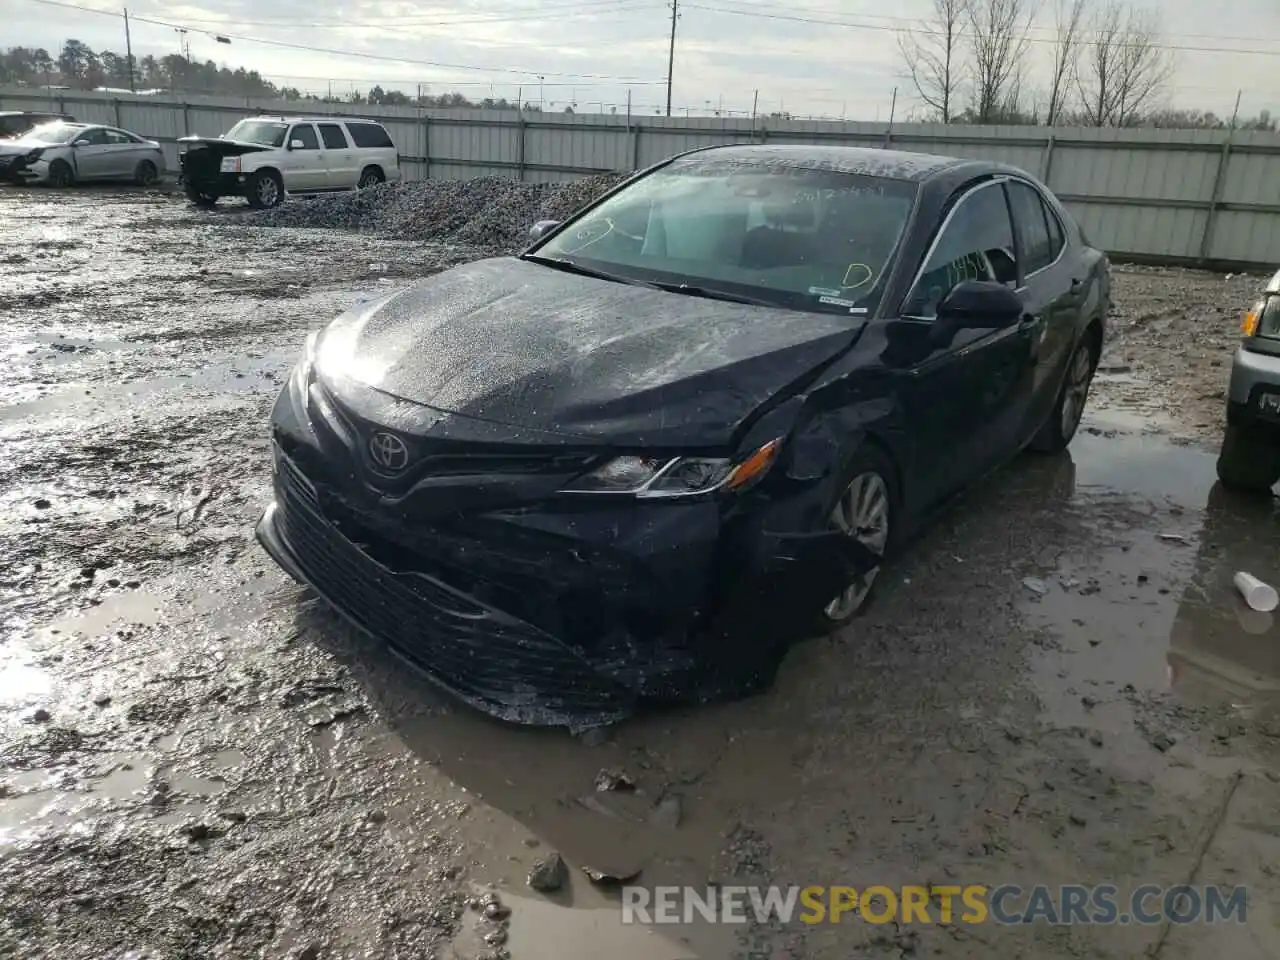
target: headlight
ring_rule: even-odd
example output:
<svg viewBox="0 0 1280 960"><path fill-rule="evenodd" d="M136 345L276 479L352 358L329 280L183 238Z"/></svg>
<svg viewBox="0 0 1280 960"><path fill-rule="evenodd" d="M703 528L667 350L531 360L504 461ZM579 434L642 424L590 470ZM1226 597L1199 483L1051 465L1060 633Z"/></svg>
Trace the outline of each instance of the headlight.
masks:
<svg viewBox="0 0 1280 960"><path fill-rule="evenodd" d="M1242 319L1241 329L1245 337L1252 337L1256 335L1260 320L1266 307L1265 302L1258 302L1253 308L1246 312Z"/></svg>
<svg viewBox="0 0 1280 960"><path fill-rule="evenodd" d="M744 490L762 477L776 458L782 444L782 437L765 444L746 457L736 461L726 458L680 457L673 458L628 456L617 457L572 482L563 492L593 494L626 494L641 498L673 498L709 493L720 489L736 491Z"/></svg>
<svg viewBox="0 0 1280 960"><path fill-rule="evenodd" d="M312 379L316 354L316 346L318 338L318 332L312 332L305 341L303 355L293 371L289 381L289 385L296 405L298 409L306 409L306 398L309 385Z"/></svg>

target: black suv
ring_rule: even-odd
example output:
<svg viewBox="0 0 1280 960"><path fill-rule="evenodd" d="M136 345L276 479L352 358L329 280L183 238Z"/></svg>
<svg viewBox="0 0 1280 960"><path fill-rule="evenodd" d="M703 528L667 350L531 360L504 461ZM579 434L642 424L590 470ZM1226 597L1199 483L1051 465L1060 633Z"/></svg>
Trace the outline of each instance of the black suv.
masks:
<svg viewBox="0 0 1280 960"><path fill-rule="evenodd" d="M75 122L75 118L69 114L50 112L28 111L0 111L0 140L19 138L38 125L53 121Z"/></svg>

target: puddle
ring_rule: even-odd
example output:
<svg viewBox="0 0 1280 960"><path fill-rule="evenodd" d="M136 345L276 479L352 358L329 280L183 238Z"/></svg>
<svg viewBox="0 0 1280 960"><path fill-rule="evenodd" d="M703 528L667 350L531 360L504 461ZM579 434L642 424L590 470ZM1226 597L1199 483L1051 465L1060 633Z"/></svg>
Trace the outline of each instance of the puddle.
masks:
<svg viewBox="0 0 1280 960"><path fill-rule="evenodd" d="M46 670L18 660L13 651L7 651L4 660L0 662L0 707L10 710L31 702L48 694L52 688L52 681Z"/></svg>
<svg viewBox="0 0 1280 960"><path fill-rule="evenodd" d="M159 622L164 601L159 597L144 591L130 591L111 594L99 605L83 612L51 623L40 632L44 634L61 634L84 637L96 636L115 626L124 625L150 626Z"/></svg>
<svg viewBox="0 0 1280 960"><path fill-rule="evenodd" d="M238 356L204 364L197 370L122 382L97 382L76 385L45 397L7 405L0 409L0 423L52 415L65 415L78 411L98 411L120 404L136 404L140 399L166 394L184 396L194 390L222 394L236 394L278 391L285 375L299 354L300 344L255 355Z"/></svg>
<svg viewBox="0 0 1280 960"><path fill-rule="evenodd" d="M1234 572L1244 569L1273 584L1280 583L1280 552L1275 550L1276 514L1273 499L1236 496L1217 484L1214 454L1169 443L1161 438L1121 432L1111 437L1084 433L1072 444L1077 496L1086 500L1103 494L1163 503L1150 526L1127 535L1125 544L1079 556L1065 555L1042 577L1048 591L1039 597L1028 590L1022 609L1031 623L1050 633L1059 648L1032 651L1032 677L1049 719L1059 726L1079 726L1121 738L1136 736L1126 701L1127 694L1173 694L1184 703L1224 706L1245 715L1280 704L1280 623L1276 617L1247 609L1232 586Z"/></svg>
<svg viewBox="0 0 1280 960"><path fill-rule="evenodd" d="M727 952L703 953L681 939L689 931L683 927L676 933L636 924L623 924L621 904L593 891L576 895L572 906L541 899L513 895L503 891L502 902L511 909L509 947L513 955L525 960L598 960L605 955L611 960L697 960L711 957L728 956ZM483 930L477 914L469 912L463 929L454 941L452 953L445 953L446 960L465 960L484 953Z"/></svg>

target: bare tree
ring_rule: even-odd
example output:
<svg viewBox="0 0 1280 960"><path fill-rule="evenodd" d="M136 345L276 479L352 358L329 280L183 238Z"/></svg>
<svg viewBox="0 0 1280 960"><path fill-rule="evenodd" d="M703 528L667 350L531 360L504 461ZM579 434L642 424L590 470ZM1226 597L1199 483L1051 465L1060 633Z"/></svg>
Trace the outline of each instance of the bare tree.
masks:
<svg viewBox="0 0 1280 960"><path fill-rule="evenodd" d="M937 114L942 123L951 123L957 110L963 65L961 44L968 0L933 0L933 15L924 20L920 28L899 32L898 43L911 81L920 100Z"/></svg>
<svg viewBox="0 0 1280 960"><path fill-rule="evenodd" d="M1086 14L1089 0L1055 0L1055 42L1045 123L1051 127L1059 120L1065 109L1072 85L1076 81L1082 35L1087 24Z"/></svg>
<svg viewBox="0 0 1280 960"><path fill-rule="evenodd" d="M1077 79L1085 124L1093 126L1125 126L1134 124L1157 98L1171 76L1174 68L1174 55L1159 42L1158 13L1123 5L1119 0L1108 0L1093 19L1093 37L1086 41L1088 55Z"/></svg>
<svg viewBox="0 0 1280 960"><path fill-rule="evenodd" d="M1132 126L1160 95L1174 72L1175 61L1173 52L1161 44L1159 37L1159 14L1155 9L1142 10L1131 7L1128 12L1124 44L1119 58L1116 89L1116 126Z"/></svg>
<svg viewBox="0 0 1280 960"><path fill-rule="evenodd" d="M1016 109L1019 92L1018 87L1029 46L1028 33L1034 13L1034 0L965 0L972 60L973 92L972 114L976 123L991 123L999 121Z"/></svg>

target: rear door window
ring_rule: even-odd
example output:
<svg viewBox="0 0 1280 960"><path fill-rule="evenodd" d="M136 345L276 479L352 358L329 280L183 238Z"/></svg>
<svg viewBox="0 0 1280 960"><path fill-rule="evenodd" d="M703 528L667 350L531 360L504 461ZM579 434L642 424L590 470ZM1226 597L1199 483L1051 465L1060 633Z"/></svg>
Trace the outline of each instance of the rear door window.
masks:
<svg viewBox="0 0 1280 960"><path fill-rule="evenodd" d="M979 186L960 199L942 230L924 268L903 305L903 315L925 319L936 318L937 305L954 286L964 280L993 280L1012 285L1017 283L1018 276L1013 230L1005 194L998 183L988 183Z"/></svg>
<svg viewBox="0 0 1280 960"><path fill-rule="evenodd" d="M1020 242L1020 250L1024 276L1030 275L1052 263L1056 256L1050 236L1044 205L1038 192L1027 183L1011 179L1006 186L1012 211Z"/></svg>
<svg viewBox="0 0 1280 960"><path fill-rule="evenodd" d="M319 142L313 125L309 124L297 124L292 129L290 133L290 142L297 140L302 142L302 149L315 150L319 150Z"/></svg>
<svg viewBox="0 0 1280 960"><path fill-rule="evenodd" d="M349 147L346 137L340 125L336 123L320 123L318 127L326 149L345 149Z"/></svg>
<svg viewBox="0 0 1280 960"><path fill-rule="evenodd" d="M346 126L356 147L361 148L389 148L394 146L386 131L381 125L367 122L347 122Z"/></svg>

